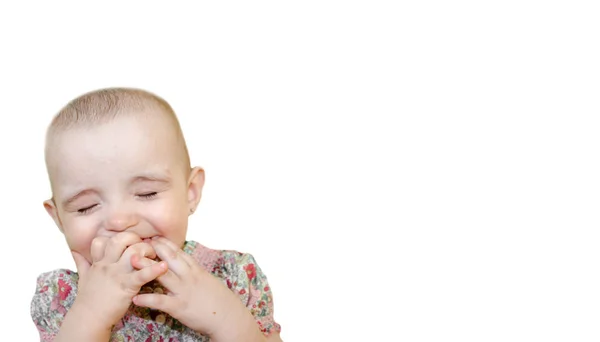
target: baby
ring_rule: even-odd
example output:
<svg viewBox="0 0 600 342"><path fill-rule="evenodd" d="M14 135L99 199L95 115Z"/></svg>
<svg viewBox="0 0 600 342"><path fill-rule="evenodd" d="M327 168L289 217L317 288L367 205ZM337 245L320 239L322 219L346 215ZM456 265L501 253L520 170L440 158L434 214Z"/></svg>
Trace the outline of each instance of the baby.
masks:
<svg viewBox="0 0 600 342"><path fill-rule="evenodd" d="M185 140L177 118L169 104L158 96L139 89L111 88L87 93L73 100L59 112L50 125L47 134L45 156L53 197L44 202L44 207L65 237L78 271L59 269L39 275L30 313L43 341L180 341L280 341L280 325L274 321L272 293L265 276L251 255L233 251L212 250L186 238L189 215L193 214L200 201L205 178L203 168L191 167Z"/></svg>

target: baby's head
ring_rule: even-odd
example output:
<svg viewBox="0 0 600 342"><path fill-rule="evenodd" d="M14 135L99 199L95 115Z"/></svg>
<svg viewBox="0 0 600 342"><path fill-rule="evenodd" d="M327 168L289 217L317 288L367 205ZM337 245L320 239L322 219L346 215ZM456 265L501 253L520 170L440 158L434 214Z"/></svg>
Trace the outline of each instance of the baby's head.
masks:
<svg viewBox="0 0 600 342"><path fill-rule="evenodd" d="M191 168L186 145L177 117L167 102L155 95L142 90L122 88L112 88L99 90L85 94L73 100L56 115L47 131L45 158L53 196L44 203L45 208L65 236L70 249L84 256L91 262L90 248L92 240L99 236L111 237L122 231L130 231L144 238L162 236L182 246L185 241L189 216L199 203L204 182L204 171L200 168Z"/></svg>

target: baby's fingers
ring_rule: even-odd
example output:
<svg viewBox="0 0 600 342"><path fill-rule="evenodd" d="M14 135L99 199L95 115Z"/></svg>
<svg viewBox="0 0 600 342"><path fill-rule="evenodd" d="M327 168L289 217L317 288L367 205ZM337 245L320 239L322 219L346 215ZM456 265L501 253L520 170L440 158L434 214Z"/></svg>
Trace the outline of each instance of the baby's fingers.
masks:
<svg viewBox="0 0 600 342"><path fill-rule="evenodd" d="M92 262L96 262L102 259L104 256L105 251L107 243L109 239L107 237L99 236L101 237L97 237L92 240L90 252L91 252Z"/></svg>
<svg viewBox="0 0 600 342"><path fill-rule="evenodd" d="M166 262L162 262L156 263L155 263L136 271L131 274L133 284L132 285L136 288L140 288L147 283L157 278L166 272L168 269Z"/></svg>
<svg viewBox="0 0 600 342"><path fill-rule="evenodd" d="M145 257L140 256L142 255L137 254L133 254L131 257L131 265L134 269L139 270L140 270L144 268L149 267L157 263L159 263L158 262L152 259Z"/></svg>
<svg viewBox="0 0 600 342"><path fill-rule="evenodd" d="M168 288L172 291L177 291L177 286L180 282L178 277L170 270L163 273L156 278L162 285ZM132 265L134 268L140 270L144 268L149 267L158 262L147 258L142 258L138 255L133 255L131 259ZM166 264L168 269L168 264Z"/></svg>
<svg viewBox="0 0 600 342"><path fill-rule="evenodd" d="M154 248L148 243L144 242L140 242L130 246L126 249L121 257L120 263L129 263L132 256L136 254L145 257L152 259L156 258L156 254Z"/></svg>
<svg viewBox="0 0 600 342"><path fill-rule="evenodd" d="M185 277L189 274L191 267L187 260L183 258L184 252L180 250L171 247L163 242L167 239L152 239L152 245L156 253L160 259L167 262L170 270L180 277Z"/></svg>
<svg viewBox="0 0 600 342"><path fill-rule="evenodd" d="M142 294L136 295L133 299L133 303L138 306L154 309L165 312L169 314L174 317L173 313L176 313L178 309L181 310L181 303L176 297L163 294L150 293L152 294Z"/></svg>

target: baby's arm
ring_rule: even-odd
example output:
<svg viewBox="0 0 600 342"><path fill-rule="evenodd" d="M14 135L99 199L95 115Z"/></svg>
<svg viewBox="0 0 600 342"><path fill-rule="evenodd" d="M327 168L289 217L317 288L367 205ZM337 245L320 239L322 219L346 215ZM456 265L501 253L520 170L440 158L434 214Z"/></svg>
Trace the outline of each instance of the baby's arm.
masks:
<svg viewBox="0 0 600 342"><path fill-rule="evenodd" d="M280 333L281 327L274 319L274 309L273 294L266 276L262 271L255 259L251 254L234 253L234 258L236 267L231 267L237 271L227 285L235 293L239 296L243 304L247 307L254 324L258 326L266 341L273 342L281 342Z"/></svg>
<svg viewBox="0 0 600 342"><path fill-rule="evenodd" d="M54 342L88 341L93 342L105 342L109 341L111 333L111 329L98 324L98 321L91 312L86 312L86 310L74 304L65 317L59 332Z"/></svg>
<svg viewBox="0 0 600 342"><path fill-rule="evenodd" d="M213 340L217 341L233 341L282 342L280 335L281 326L274 319L273 295L265 275L251 254L241 253L234 251L224 251L224 257L223 272L225 284L229 289L240 301L230 307L231 312L224 325L218 331L226 333Z"/></svg>
<svg viewBox="0 0 600 342"><path fill-rule="evenodd" d="M251 254L240 253L233 251L227 251L225 258L228 262L225 263L225 269L231 270L225 279L226 285L240 300L240 310L233 310L237 305L231 307L231 312L237 314L230 314L227 321L220 331L225 332L227 337L223 337L223 341L229 341L282 342L280 335L281 326L275 322L273 314L274 309L272 292L266 277Z"/></svg>
<svg viewBox="0 0 600 342"><path fill-rule="evenodd" d="M31 303L31 315L40 335L40 342L79 341L108 341L110 336L110 330L104 331L94 324L94 319L85 312L79 309L76 304L70 306L74 299L75 294L73 290L76 286L77 278L71 271L62 269L40 275L37 280L36 290Z"/></svg>

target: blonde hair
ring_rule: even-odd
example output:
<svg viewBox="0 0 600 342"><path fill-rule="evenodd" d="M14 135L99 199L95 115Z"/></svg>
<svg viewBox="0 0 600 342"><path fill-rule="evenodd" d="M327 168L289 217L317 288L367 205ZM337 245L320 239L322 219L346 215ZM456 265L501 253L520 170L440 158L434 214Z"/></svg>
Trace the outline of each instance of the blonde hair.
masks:
<svg viewBox="0 0 600 342"><path fill-rule="evenodd" d="M181 127L175 113L169 103L162 98L148 91L141 89L116 87L100 89L86 93L74 99L61 109L54 117L48 128L46 136L46 160L48 164L48 156L51 145L50 140L56 135L69 129L81 127L90 127L100 124L107 123L121 116L132 115L143 116L158 113L164 114L171 122L184 153L186 167L190 168L190 158Z"/></svg>

